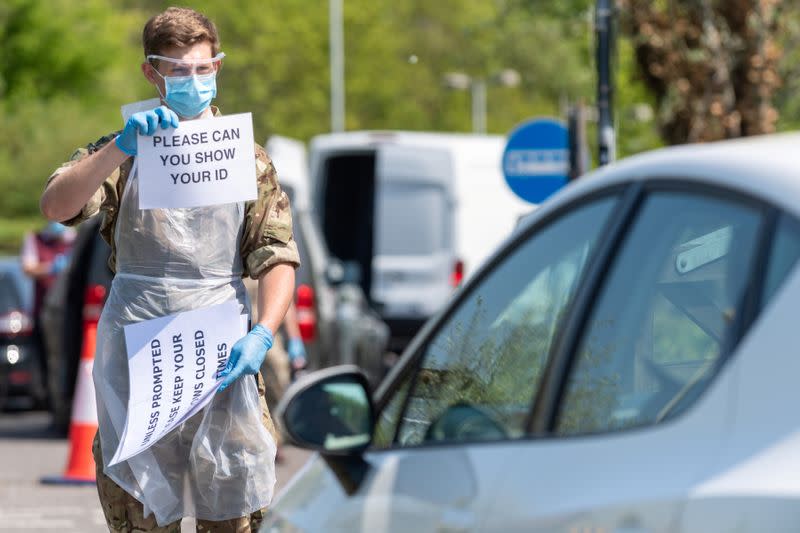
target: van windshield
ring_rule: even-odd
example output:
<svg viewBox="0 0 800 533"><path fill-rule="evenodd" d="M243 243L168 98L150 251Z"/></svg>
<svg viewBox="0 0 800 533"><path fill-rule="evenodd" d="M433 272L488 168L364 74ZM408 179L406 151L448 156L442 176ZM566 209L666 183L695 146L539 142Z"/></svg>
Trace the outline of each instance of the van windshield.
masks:
<svg viewBox="0 0 800 533"><path fill-rule="evenodd" d="M377 237L375 245L377 253L381 255L418 255L429 254L445 248L448 233L446 196L443 188L432 184L398 184L390 183L381 186L377 204Z"/></svg>

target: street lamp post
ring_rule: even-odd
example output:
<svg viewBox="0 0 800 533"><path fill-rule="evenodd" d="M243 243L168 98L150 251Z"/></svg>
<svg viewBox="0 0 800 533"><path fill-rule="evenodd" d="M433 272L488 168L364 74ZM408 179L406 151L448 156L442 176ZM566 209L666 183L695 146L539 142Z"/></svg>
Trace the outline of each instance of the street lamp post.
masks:
<svg viewBox="0 0 800 533"><path fill-rule="evenodd" d="M331 114L331 132L342 132L345 128L345 89L344 66L344 41L343 18L343 0L329 0L329 32L330 46Z"/></svg>
<svg viewBox="0 0 800 533"><path fill-rule="evenodd" d="M614 39L613 16L613 7L610 0L597 0L595 17L597 46L596 44L598 84L597 104L598 116L598 157L600 166L615 161L616 142L613 120L613 80L611 70L611 57Z"/></svg>
<svg viewBox="0 0 800 533"><path fill-rule="evenodd" d="M488 78L473 77L463 72L449 72L444 75L444 82L446 87L457 90L470 90L471 96L471 110L472 132L478 134L485 134L487 130L487 91L489 83L505 87L517 87L520 82L520 74L514 69L504 69L495 75Z"/></svg>
<svg viewBox="0 0 800 533"><path fill-rule="evenodd" d="M482 79L474 79L471 84L472 115L473 132L477 134L485 134L487 127L487 105L486 101L487 85L486 81Z"/></svg>

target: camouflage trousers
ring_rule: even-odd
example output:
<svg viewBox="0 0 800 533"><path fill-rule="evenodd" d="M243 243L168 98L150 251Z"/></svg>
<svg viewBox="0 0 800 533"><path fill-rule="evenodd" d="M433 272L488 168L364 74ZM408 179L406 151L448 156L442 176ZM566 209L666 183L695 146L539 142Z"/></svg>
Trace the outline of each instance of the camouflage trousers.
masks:
<svg viewBox="0 0 800 533"><path fill-rule="evenodd" d="M152 513L145 517L142 503L129 494L103 473L103 458L98 433L95 437L92 448L95 461L98 495L110 533L181 533L181 520L162 526L158 525ZM221 521L196 520L196 532L231 533L246 533L257 532L263 519L266 509L261 509L247 516ZM257 376L258 389L262 411L262 421L264 426L278 443L278 436L265 400L265 387L264 380L259 372Z"/></svg>

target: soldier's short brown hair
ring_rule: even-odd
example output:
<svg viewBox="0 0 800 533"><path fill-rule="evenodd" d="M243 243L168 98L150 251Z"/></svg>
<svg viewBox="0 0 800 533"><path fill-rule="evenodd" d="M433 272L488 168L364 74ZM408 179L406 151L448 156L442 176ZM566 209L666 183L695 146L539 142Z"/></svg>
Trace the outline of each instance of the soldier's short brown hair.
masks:
<svg viewBox="0 0 800 533"><path fill-rule="evenodd" d="M212 21L202 14L189 8L171 7L149 19L144 28L142 38L145 57L152 54L160 55L165 48L174 47L184 48L207 40L211 45L213 57L219 53L219 37L215 26Z"/></svg>

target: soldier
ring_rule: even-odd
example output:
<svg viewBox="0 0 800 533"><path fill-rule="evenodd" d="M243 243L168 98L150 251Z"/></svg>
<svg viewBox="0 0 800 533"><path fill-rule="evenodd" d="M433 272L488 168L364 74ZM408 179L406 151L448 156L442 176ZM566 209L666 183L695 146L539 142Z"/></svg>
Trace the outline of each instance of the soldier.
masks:
<svg viewBox="0 0 800 533"><path fill-rule="evenodd" d="M299 265L287 196L281 191L273 165L263 149L256 145L257 200L189 209L138 209L137 135L153 135L160 128L176 127L181 120L216 117L220 111L209 104L216 95L216 79L223 57L214 23L192 9L170 8L148 20L143 30L144 60L140 70L158 92L162 106L133 114L122 129L80 150L51 176L41 199L41 209L48 219L74 225L101 211L104 217L100 231L112 247L111 266L116 273L99 325L94 372L99 428L93 447L97 468L98 491L110 532L179 531L183 516L196 516L198 531L255 531L274 488L275 430L264 400L263 380L258 371L292 297L295 268ZM243 314L250 310L242 278L245 274L258 281L259 322L232 347L222 386L207 407L142 453L113 466L108 464L119 443L126 417L129 386L123 327L131 323L208 306L232 299L238 301Z"/></svg>

